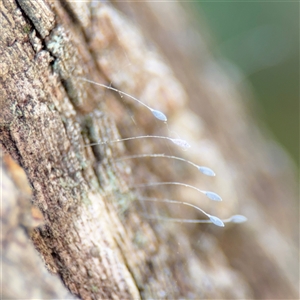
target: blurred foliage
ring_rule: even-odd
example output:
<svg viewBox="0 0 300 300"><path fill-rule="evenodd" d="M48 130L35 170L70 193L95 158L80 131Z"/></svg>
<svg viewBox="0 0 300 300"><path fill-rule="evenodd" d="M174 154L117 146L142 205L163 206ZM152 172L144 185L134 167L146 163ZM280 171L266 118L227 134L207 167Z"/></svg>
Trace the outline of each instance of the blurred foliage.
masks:
<svg viewBox="0 0 300 300"><path fill-rule="evenodd" d="M214 39L211 44L211 50L215 57L221 61L225 58L232 63L231 67L240 75L236 78L245 84L245 80L252 85L254 96L261 109L255 111L266 124L270 130L299 166L299 2L270 2L266 1L254 2L228 2L222 1L214 2L200 1L193 4L199 11L202 19L204 18Z"/></svg>

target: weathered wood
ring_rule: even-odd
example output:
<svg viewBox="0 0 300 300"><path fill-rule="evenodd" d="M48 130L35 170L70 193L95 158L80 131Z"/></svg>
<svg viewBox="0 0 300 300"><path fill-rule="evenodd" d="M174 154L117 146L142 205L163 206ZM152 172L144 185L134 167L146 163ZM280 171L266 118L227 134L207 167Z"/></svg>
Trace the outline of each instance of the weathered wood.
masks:
<svg viewBox="0 0 300 300"><path fill-rule="evenodd" d="M76 299L66 289L57 276L54 276L45 270L44 264L36 252L32 243L28 238L24 229L25 227L29 231L41 224L42 218L39 211L31 211L30 206L30 202L31 190L29 186L24 172L8 155L4 155L0 148L0 156L1 162L0 166L1 178L1 193L2 197L1 208L1 265L2 275L1 282L2 286L1 299L44 299L48 298L57 299ZM9 178L10 174L14 178Z"/></svg>
<svg viewBox="0 0 300 300"><path fill-rule="evenodd" d="M157 41L170 59L177 76L189 88L186 92L164 59L133 25L115 7L98 2L46 1L24 1L4 0L1 6L3 32L0 47L2 69L0 81L3 94L1 104L1 141L3 149L16 160L25 171L33 192L32 203L43 213L44 223L32 231L31 238L50 271L60 276L68 289L82 299L197 298L294 298L297 292L296 272L293 264L285 259L286 251L296 258L291 227L284 215L292 215L297 220L291 204L287 203L284 210L279 210L282 195L293 200L293 180L289 171L281 171L268 156L264 140L251 128L253 121L249 119L240 103L240 97L220 70L212 68L213 62L205 50L200 49L207 60L205 65L191 66L178 50L172 57L162 40ZM135 96L151 106L166 112L169 118L168 129L187 139L193 146L188 153L180 153L189 159L214 167L219 176L215 180L201 179L201 185L221 193L225 202L213 207L204 200L202 207L219 216L225 218L242 210L250 219L249 223L238 228L210 230L206 227L148 223L143 217L141 209L135 205L142 191L134 191L129 188L134 182L171 181L186 181L199 187L198 178L190 169L166 162L134 161L133 170L126 162L118 163L112 159L127 153L156 153L169 151L169 145L151 141L103 146L87 147L83 145L101 140L111 140L119 137L143 134L169 134L166 127L154 119L147 110L125 99L125 106L117 95L80 80L81 76L112 85ZM135 5L116 3L120 9L128 8L145 33L156 28L176 50L179 45L168 34L173 26L172 19L159 25L154 21L163 10L151 3L142 3ZM201 102L203 122L186 107L187 100L200 96L208 100ZM180 194L196 205L199 197L181 188L175 192L164 190L170 197L179 198ZM169 5L169 10L186 21L186 16L176 3ZM272 204L266 201L263 207L258 201L272 196ZM186 217L200 217L195 213L180 211ZM272 218L281 218L281 228L272 222ZM281 153L279 157L286 169L288 165ZM150 195L162 196L160 191L149 191ZM256 182L257 178L265 183L262 189ZM268 243L276 245L276 249L268 249ZM194 47L189 43L185 54ZM213 79L212 74L218 76L218 84ZM232 173L229 166L233 166L237 176ZM245 256L251 264L242 262ZM140 18L139 11L143 11L144 19ZM173 155L180 152L172 147ZM263 262L266 270L259 269ZM195 76L200 68L202 75ZM170 214L178 213L175 208Z"/></svg>

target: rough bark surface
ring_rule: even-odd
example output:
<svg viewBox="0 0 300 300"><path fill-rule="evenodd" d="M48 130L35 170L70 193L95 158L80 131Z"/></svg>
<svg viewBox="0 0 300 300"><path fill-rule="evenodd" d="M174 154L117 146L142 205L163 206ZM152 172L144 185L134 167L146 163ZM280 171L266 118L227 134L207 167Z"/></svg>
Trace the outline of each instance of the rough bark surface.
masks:
<svg viewBox="0 0 300 300"><path fill-rule="evenodd" d="M257 130L242 105L238 92L212 60L203 45L200 35L192 30L183 9L176 3L116 3L57 1L41 1L4 0L1 4L1 104L0 111L2 155L2 181L4 209L1 216L4 232L2 243L4 254L4 271L15 285L11 287L4 281L4 297L19 298L25 284L33 287L27 298L71 298L58 282L49 291L49 282L60 278L73 295L83 299L177 299L181 298L212 299L298 299L297 243L297 215L294 210L296 195L295 183L290 164L283 152L270 152L276 146L270 146ZM239 212L248 216L249 222L240 226L227 226L223 229L205 226L150 222L142 214L151 207L136 204L141 195L187 200L199 206L199 195L184 189L132 189L135 182L180 181L218 191L225 201L213 205L201 197L201 208L224 219ZM210 166L219 173L216 179L201 178L187 166L162 160L115 161L118 156L142 153L170 153L174 155L183 156L200 164ZM193 145L188 152L181 152L173 145L156 141L137 141L84 147L90 143L146 134L168 135L174 131ZM117 94L83 81L79 77L87 77L98 82L110 84L152 106L168 114L168 126L154 119L150 112ZM194 218L202 217L189 210L159 206L159 213ZM49 274L37 275L40 270L38 259L24 233L29 235L49 271L58 275L49 279ZM12 266L17 270L29 262L33 266L30 271L32 278L39 277L44 284L30 283L24 273L9 272ZM179 33L190 29L194 34L193 40L186 40L184 49L180 46ZM30 186L19 183L17 174L23 173L10 158L15 160L25 172ZM195 48L202 58L191 66L186 57L195 60ZM202 118L197 117L187 106L189 99ZM156 49L150 39L155 41L170 63ZM26 248L13 247L19 240L26 244ZM16 220L18 215L27 216L28 221ZM6 211L11 211L13 222L8 220ZM32 213L27 207L30 197L32 201Z"/></svg>

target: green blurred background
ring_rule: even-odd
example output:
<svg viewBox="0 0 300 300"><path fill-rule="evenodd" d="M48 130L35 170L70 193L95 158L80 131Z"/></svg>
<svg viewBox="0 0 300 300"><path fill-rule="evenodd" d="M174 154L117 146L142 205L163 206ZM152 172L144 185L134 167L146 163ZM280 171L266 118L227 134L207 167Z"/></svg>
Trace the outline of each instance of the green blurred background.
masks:
<svg viewBox="0 0 300 300"><path fill-rule="evenodd" d="M243 83L248 82L252 85L254 96L253 98L257 100L259 109L254 109L259 119L263 120L274 136L289 153L299 168L299 2L274 2L262 1L252 2L242 1L236 2L214 1L199 1L193 3L203 19L203 16L213 38L210 45L212 53L223 62L225 58L237 66L236 73L240 69L244 75L242 79Z"/></svg>

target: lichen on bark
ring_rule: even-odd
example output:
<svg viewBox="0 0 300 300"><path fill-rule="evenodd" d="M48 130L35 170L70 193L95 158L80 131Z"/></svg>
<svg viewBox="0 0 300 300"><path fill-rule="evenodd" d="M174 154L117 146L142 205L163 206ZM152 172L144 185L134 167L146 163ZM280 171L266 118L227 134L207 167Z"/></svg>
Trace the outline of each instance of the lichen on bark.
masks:
<svg viewBox="0 0 300 300"><path fill-rule="evenodd" d="M280 181L287 191L289 185L279 176L275 178L265 171L271 163L264 149L265 145L260 136L250 134L252 124L246 119L243 133L233 130L245 114L233 89L221 72L217 73L223 85L217 86L203 70L201 81L185 91L181 83L188 77L191 83L196 77L193 68L186 69L187 63L178 68L177 62L185 59L169 56L173 66L167 65L166 60L144 36L150 35L146 20L151 20L151 28L158 28L155 19L160 13L152 3L139 3L145 17L139 24L141 31L131 24L116 7L125 11L128 7L139 21L138 6L115 3L56 1L24 1L4 0L1 5L2 29L0 52L2 57L0 82L2 94L0 114L2 149L16 161L26 173L32 192L32 206L43 214L43 221L28 231L48 270L60 277L70 292L83 299L196 298L248 298L279 294L290 298L296 294L296 285L287 274L281 258L273 257L263 242L263 235L253 223L238 229L230 228L221 237L208 227L188 227L146 222L137 204L139 194L129 190L129 184L136 181L165 180L179 175L197 185L197 177L185 168L177 169L175 165L136 161L131 169L126 162L116 163L113 158L129 153L168 151L170 146L153 142L84 147L90 143L138 134L152 134L158 130L164 130L160 122L154 122L152 114L114 94L80 80L82 76L115 86L141 99L150 105L167 113L169 119L168 128L188 138L194 146L186 157L197 162L200 150L202 163L214 162L221 174L213 184L221 190L227 200L214 211L224 217L236 212L242 204L238 201L235 190L244 198L252 199L263 194L247 184L257 177L272 182L272 188L266 191L278 206L280 191L275 185ZM271 272L272 290L266 282L256 289L255 275L241 264L244 251L249 251L257 261L253 266L258 265L263 261ZM193 89L200 84L203 95L210 94L213 99L202 103L205 122L193 114L186 104L188 98L198 97L200 92ZM172 23L170 19L158 32L175 45L168 33ZM247 178L243 177L245 157L252 157ZM169 6L172 11L184 18L183 11L174 3ZM234 165L240 177L236 178L228 170L226 163ZM244 206L258 212L257 202L248 201ZM222 134L228 133L232 145L229 152ZM225 243L226 238L239 247L238 254ZM288 225L279 230L274 224L273 229L281 238ZM199 198L181 191L193 204ZM246 136L243 150L237 147L241 136ZM222 87L227 90L228 100L220 97ZM256 156L250 144L255 144L261 156ZM288 250L295 251L291 243L287 243ZM202 179L202 184L212 185L210 181ZM239 259L235 266L231 262L235 257ZM260 160L258 167L252 162L256 159ZM264 224L263 218L259 217L257 223ZM287 203L286 211L292 211ZM15 171L7 169L8 174Z"/></svg>

